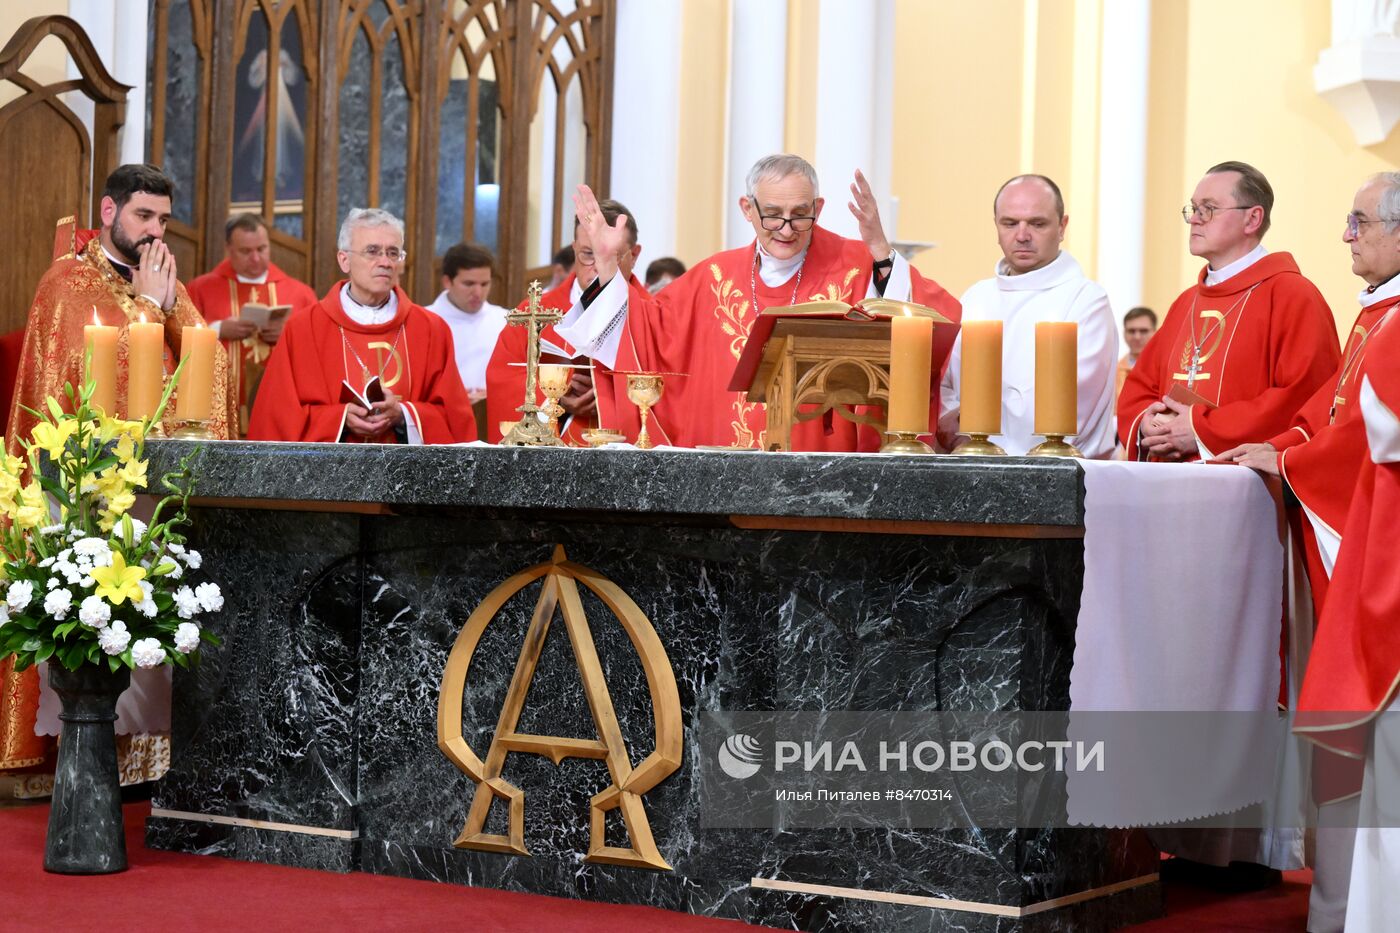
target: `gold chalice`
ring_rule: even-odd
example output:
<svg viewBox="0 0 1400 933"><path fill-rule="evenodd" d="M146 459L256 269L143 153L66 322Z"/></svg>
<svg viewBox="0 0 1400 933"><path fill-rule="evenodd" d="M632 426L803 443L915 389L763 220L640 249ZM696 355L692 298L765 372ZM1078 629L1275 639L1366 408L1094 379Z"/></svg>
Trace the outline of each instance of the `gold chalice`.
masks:
<svg viewBox="0 0 1400 933"><path fill-rule="evenodd" d="M518 425L519 419L514 420L505 420L499 421L498 426L503 439L510 434L512 430Z"/></svg>
<svg viewBox="0 0 1400 933"><path fill-rule="evenodd" d="M538 368L538 387L547 400L545 411L548 417L550 430L555 437L559 436L558 421L565 411L559 403L559 399L566 394L572 380L573 366L557 364L540 364Z"/></svg>
<svg viewBox="0 0 1400 933"><path fill-rule="evenodd" d="M647 430L647 421L650 408L662 397L664 385L662 375L650 373L635 373L627 375L627 398L639 407L641 426L635 445L638 449L651 449L653 446Z"/></svg>

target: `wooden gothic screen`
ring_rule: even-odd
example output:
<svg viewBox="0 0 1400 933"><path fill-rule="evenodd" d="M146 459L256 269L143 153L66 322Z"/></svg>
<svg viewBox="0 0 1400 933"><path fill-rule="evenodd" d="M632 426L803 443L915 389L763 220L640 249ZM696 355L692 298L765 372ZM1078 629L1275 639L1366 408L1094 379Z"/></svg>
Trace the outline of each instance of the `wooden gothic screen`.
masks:
<svg viewBox="0 0 1400 933"><path fill-rule="evenodd" d="M74 21L59 15L26 20L0 51L0 160L11 180L0 188L0 253L6 260L0 267L0 334L23 329L36 285L52 261L54 224L70 214L85 226L97 216L103 182L118 159L117 134L125 120L128 86L116 82L106 70L88 37ZM32 52L44 39L61 42L77 77L44 84L26 72ZM92 134L73 106L90 106Z"/></svg>
<svg viewBox="0 0 1400 933"><path fill-rule="evenodd" d="M437 292L437 259L448 246L463 239L484 242L500 258L495 298L516 302L530 277L546 276L552 252L572 240L572 187L583 180L604 191L609 172L614 0L151 0L147 152L176 178L178 192L170 236L183 270L206 271L222 257L222 224L231 211L252 210L269 219L275 262L322 290L339 276L334 246L340 222L351 207L378 206L405 218L409 259L403 283L415 300L429 301Z"/></svg>

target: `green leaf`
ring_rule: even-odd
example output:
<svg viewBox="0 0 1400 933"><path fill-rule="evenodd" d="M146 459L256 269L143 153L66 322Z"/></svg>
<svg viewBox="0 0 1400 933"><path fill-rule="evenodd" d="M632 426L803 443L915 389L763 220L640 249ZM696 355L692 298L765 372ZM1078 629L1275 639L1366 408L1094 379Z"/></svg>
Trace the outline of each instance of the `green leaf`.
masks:
<svg viewBox="0 0 1400 933"><path fill-rule="evenodd" d="M43 646L42 640L35 638L30 638L23 643L20 650L27 653L31 653L39 651Z"/></svg>
<svg viewBox="0 0 1400 933"><path fill-rule="evenodd" d="M122 665L120 658L117 656L112 655L107 657L107 661L110 671L115 673Z"/></svg>
<svg viewBox="0 0 1400 933"><path fill-rule="evenodd" d="M55 627L53 634L55 639L64 638L76 628L79 624L79 620L71 620Z"/></svg>
<svg viewBox="0 0 1400 933"><path fill-rule="evenodd" d="M51 642L41 646L34 654L35 663L43 662L53 655L55 648L54 644Z"/></svg>
<svg viewBox="0 0 1400 933"><path fill-rule="evenodd" d="M46 399L48 409L53 418L56 422L62 420L64 416L62 409L58 402L54 397L51 396Z"/></svg>

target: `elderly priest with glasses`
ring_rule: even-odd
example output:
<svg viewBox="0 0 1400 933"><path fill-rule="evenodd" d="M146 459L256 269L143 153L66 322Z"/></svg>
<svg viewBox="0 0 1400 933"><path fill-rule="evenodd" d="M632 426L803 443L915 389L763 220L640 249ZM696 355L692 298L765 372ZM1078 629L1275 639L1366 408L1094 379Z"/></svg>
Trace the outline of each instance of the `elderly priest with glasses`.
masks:
<svg viewBox="0 0 1400 933"><path fill-rule="evenodd" d="M755 231L753 243L703 259L656 296L631 294L615 260L630 236L622 219L609 225L587 185L574 196L578 220L593 244L598 277L555 330L583 352L615 371L650 371L683 374L666 385L671 441L678 446L762 447L767 422L765 406L727 388L755 320L765 309L821 300L853 304L874 296L926 305L954 321L960 319L960 303L937 284L923 277L892 249L882 227L873 192L857 171L849 208L858 221L861 240L846 239L817 225L824 204L813 167L796 155L763 157L747 174L747 193L738 204ZM854 451L878 449L880 440L872 429L840 419L815 419L793 427L792 447L796 450ZM944 358L932 360L931 411L934 419L938 412L937 386Z"/></svg>
<svg viewBox="0 0 1400 933"><path fill-rule="evenodd" d="M271 357L256 400L249 431L250 440L431 444L473 441L477 437L471 404L456 367L451 332L443 319L414 304L396 283L405 258L403 221L380 209L353 209L346 218L338 236L338 262L347 279L335 284L321 301L290 318Z"/></svg>

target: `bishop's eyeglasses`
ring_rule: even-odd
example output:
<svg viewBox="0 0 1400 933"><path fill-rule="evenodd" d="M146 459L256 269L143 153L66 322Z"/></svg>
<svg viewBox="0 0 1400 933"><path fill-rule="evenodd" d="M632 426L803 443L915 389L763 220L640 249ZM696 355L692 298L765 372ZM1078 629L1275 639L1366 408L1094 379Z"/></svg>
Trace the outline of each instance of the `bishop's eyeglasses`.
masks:
<svg viewBox="0 0 1400 933"><path fill-rule="evenodd" d="M809 215L786 217L779 215L760 215L760 221L764 230L775 232L782 230L784 226L790 225L794 233L810 231L817 217Z"/></svg>
<svg viewBox="0 0 1400 933"><path fill-rule="evenodd" d="M1209 223L1215 212L1233 210L1249 210L1256 205L1250 205L1226 207L1218 207L1210 205L1199 205L1189 204L1180 209L1184 221L1189 224L1198 215L1203 223Z"/></svg>

